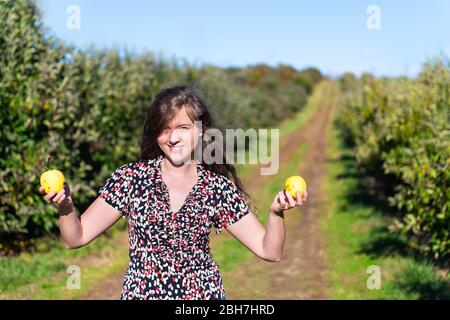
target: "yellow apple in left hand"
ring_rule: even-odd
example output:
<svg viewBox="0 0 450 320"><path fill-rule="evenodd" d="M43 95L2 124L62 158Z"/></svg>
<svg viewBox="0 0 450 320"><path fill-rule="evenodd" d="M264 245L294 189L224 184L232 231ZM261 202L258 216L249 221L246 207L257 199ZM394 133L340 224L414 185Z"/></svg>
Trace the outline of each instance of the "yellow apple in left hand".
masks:
<svg viewBox="0 0 450 320"><path fill-rule="evenodd" d="M301 176L297 176L292 176L286 179L285 184L285 190L289 192L292 196L295 200L296 198L296 192L298 191L302 197L307 187L306 182Z"/></svg>

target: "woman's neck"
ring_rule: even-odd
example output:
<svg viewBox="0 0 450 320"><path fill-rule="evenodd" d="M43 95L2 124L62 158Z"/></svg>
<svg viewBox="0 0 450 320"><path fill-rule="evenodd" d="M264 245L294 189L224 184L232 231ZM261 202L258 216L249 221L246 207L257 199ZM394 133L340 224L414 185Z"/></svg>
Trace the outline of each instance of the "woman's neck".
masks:
<svg viewBox="0 0 450 320"><path fill-rule="evenodd" d="M187 163L183 163L180 165L176 165L171 162L168 158L164 157L163 157L162 161L162 165L161 169L166 173L172 176L178 176L195 175L197 171L197 169L195 161L191 160L191 161Z"/></svg>

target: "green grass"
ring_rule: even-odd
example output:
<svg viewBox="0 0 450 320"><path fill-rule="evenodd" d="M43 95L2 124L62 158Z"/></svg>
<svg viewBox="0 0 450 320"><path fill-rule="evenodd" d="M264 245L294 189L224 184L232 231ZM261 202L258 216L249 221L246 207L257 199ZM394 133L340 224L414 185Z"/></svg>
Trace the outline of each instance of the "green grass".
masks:
<svg viewBox="0 0 450 320"><path fill-rule="evenodd" d="M0 259L0 295L7 297L22 297L33 299L56 297L64 294L67 277L66 270L69 265L82 263L83 258L93 254L100 255L107 250L113 250L117 249L115 238L119 236L124 236L124 225L125 221L120 220L105 234L95 240L87 246L74 250L69 250L65 248L60 237L50 237L39 241L35 250L21 253L20 255L12 257L7 257ZM89 274L90 267L83 267L82 274L88 280L93 277ZM75 294L75 290L70 290Z"/></svg>
<svg viewBox="0 0 450 320"><path fill-rule="evenodd" d="M61 272L53 275L52 277L38 281L31 289L37 289L33 294L33 299L42 299L46 300L59 299L79 299L86 295L90 289L94 288L101 283L102 280L112 274L121 271L128 261L127 251L113 243L101 249L97 248L95 255L96 260L91 263L84 263L80 267L80 289L67 289L68 274ZM120 292L116 293L119 297Z"/></svg>
<svg viewBox="0 0 450 320"><path fill-rule="evenodd" d="M327 199L328 212L321 222L321 230L325 238L325 245L327 268L327 273L333 283L329 293L330 299L450 299L450 276L437 276L437 266L412 254L408 244L408 240L404 235L391 233L387 228L392 220L382 206L378 206L368 201L369 197L362 198L357 196L361 192L361 186L355 163L352 157L352 152L344 146L336 128L333 128L330 137L331 145L329 151L330 160L327 165L327 173L325 181L325 192ZM372 265L380 266L381 275L381 289L368 289L366 282L369 276L366 269Z"/></svg>

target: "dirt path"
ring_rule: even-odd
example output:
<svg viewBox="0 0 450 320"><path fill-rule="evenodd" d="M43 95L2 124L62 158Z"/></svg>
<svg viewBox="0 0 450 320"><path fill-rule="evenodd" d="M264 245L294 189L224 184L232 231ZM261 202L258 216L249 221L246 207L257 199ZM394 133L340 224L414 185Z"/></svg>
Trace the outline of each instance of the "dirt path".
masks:
<svg viewBox="0 0 450 320"><path fill-rule="evenodd" d="M325 209L324 197L322 187L322 181L325 174L325 164L327 152L327 128L331 125L333 108L335 103L336 94L333 87L329 86L323 96L323 101L320 102L319 109L310 123L309 129L301 131L300 141L308 141L309 149L304 160L299 167L298 172L302 172L309 184L310 191L308 202L302 209L298 209L300 218L291 226L289 226L283 260L279 263L270 265L271 285L271 298L278 299L326 299L326 289L329 285L328 280L324 275L325 267L321 235L318 229L318 222Z"/></svg>
<svg viewBox="0 0 450 320"><path fill-rule="evenodd" d="M123 282L124 277L126 269L126 265L120 272L114 273L109 276L103 280L101 284L97 287L91 289L82 299L85 300L119 300L120 298Z"/></svg>
<svg viewBox="0 0 450 320"><path fill-rule="evenodd" d="M325 275L324 252L322 248L322 238L318 228L318 223L325 210L324 196L322 189L322 179L325 173L325 167L327 144L327 137L326 132L332 121L332 116L336 102L337 94L335 87L331 83L323 86L323 92L318 92L317 111L305 126L291 134L287 141L297 141L308 144L308 149L302 162L298 167L298 171L308 182L309 197L307 203L300 208L285 213L285 219L287 228L284 252L282 261L278 263L270 263L254 257L228 274L223 274L230 281L227 290L229 299L326 299L329 282ZM281 165L288 163L295 149L291 147L289 151L280 152ZM251 194L255 194L258 183L253 183L247 185Z"/></svg>
<svg viewBox="0 0 450 320"><path fill-rule="evenodd" d="M285 212L287 231L283 260L278 263L265 262L255 257L246 262L231 273L224 275L232 286L226 291L229 299L325 299L328 282L324 275L325 268L321 239L317 224L324 207L321 186L327 149L326 130L330 124L336 96L335 86L330 82L321 85L321 90L312 97L315 101L317 109L311 119L300 128L290 133L281 141L280 160L280 168L290 162L295 151L300 148L302 143L308 143L308 150L303 162L299 164L298 169L308 182L309 197L307 203L297 212ZM88 292L82 299L119 299L126 267L122 270L109 276L98 286ZM258 189L265 186L273 177L260 175L257 169L244 180L244 185L251 195L258 193ZM292 141L299 142L293 148ZM221 237L230 236L223 233ZM212 232L212 238L216 237Z"/></svg>

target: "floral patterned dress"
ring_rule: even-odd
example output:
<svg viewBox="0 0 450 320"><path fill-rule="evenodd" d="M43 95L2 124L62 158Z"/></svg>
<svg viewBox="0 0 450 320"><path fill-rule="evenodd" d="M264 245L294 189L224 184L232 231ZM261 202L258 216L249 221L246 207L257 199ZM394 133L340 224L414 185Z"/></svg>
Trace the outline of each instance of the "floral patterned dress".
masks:
<svg viewBox="0 0 450 320"><path fill-rule="evenodd" d="M121 212L123 218L128 218L129 257L130 261L125 275L121 296L121 300L138 299L222 299L226 297L219 265L213 260L209 245L209 237L212 225L217 234L250 212L249 208L241 193L232 180L208 170L201 164L197 164L198 179L178 212L171 212L168 189L162 178L161 169L162 154L156 158L122 165L114 171L105 184L99 191L99 197Z"/></svg>

